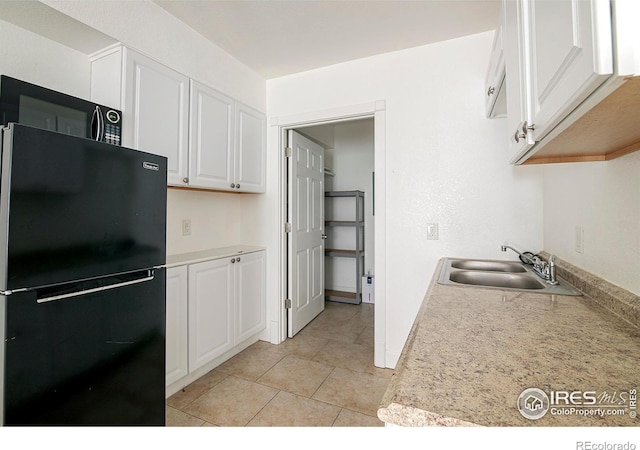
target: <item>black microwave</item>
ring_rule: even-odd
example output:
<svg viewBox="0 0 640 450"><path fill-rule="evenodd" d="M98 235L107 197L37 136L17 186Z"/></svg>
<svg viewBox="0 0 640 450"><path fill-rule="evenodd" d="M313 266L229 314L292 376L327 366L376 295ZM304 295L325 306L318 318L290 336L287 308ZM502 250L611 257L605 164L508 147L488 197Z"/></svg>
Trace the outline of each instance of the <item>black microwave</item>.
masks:
<svg viewBox="0 0 640 450"><path fill-rule="evenodd" d="M85 138L121 146L122 113L118 110L94 103L4 75L0 75L0 113L1 125L5 126L11 122Z"/></svg>

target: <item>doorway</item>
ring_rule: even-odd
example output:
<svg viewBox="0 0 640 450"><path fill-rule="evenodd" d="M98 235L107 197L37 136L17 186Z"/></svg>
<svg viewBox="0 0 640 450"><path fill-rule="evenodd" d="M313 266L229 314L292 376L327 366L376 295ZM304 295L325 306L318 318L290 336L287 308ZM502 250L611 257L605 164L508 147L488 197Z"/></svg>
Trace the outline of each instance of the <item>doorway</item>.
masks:
<svg viewBox="0 0 640 450"><path fill-rule="evenodd" d="M367 123L373 131L373 150L374 170L366 173L368 188L372 193L367 199L371 212L372 220L370 236L368 268L365 268L364 273L376 278L374 311L375 321L374 364L378 367L385 367L386 318L384 313L386 307L385 284L385 274L386 270L384 258L385 248L385 176L374 177L374 173L385 173L385 130L386 122L385 103L380 101L374 103L282 118L271 119L272 126L277 127L278 145L283 151L280 165L281 183L281 220L283 231L288 224L288 183L286 176L288 163L285 150L287 146L289 131L305 129L308 136L310 127L320 129L319 125L332 125L343 124L347 126L347 122ZM288 235L284 232L281 242L281 291L284 299L288 293L288 276L291 262L289 258L287 245ZM288 336L286 302L280 304L280 342ZM354 284L363 280L356 281L354 276Z"/></svg>

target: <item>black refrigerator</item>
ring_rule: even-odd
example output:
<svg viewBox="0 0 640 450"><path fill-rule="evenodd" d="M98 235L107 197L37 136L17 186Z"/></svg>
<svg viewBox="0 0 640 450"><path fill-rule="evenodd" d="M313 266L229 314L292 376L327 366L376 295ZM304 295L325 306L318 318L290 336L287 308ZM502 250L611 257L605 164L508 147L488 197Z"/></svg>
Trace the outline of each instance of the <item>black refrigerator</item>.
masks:
<svg viewBox="0 0 640 450"><path fill-rule="evenodd" d="M4 425L114 425L118 426L165 425L165 298L167 160L162 156L17 124L2 128L0 195L0 334L4 339L0 348L0 423Z"/></svg>

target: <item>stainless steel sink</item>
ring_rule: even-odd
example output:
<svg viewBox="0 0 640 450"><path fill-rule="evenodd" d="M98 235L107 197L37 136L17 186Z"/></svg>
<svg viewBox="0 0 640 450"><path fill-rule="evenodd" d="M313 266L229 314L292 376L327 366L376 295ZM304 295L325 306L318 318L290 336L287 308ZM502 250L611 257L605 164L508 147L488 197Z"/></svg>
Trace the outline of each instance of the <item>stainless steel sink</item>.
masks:
<svg viewBox="0 0 640 450"><path fill-rule="evenodd" d="M502 261L469 260L455 260L451 262L451 267L459 269L476 270L495 272L519 273L526 272L526 269L521 264L516 262Z"/></svg>
<svg viewBox="0 0 640 450"><path fill-rule="evenodd" d="M479 286L486 286L507 288L528 290L532 289L536 290L546 288L543 284L530 276L515 273L493 272L487 272L463 270L451 272L449 279L454 282Z"/></svg>
<svg viewBox="0 0 640 450"><path fill-rule="evenodd" d="M438 284L480 287L495 289L524 291L560 295L571 295L578 296L582 294L562 281L555 285L551 285L534 273L530 266L519 262L509 261L471 259L446 258L443 263L442 270L438 279Z"/></svg>

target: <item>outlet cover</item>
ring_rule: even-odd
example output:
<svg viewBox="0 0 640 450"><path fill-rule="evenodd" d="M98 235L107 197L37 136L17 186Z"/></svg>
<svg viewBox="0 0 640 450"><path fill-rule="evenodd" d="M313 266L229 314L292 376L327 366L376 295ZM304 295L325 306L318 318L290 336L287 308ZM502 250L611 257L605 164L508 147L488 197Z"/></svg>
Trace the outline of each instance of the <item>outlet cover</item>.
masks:
<svg viewBox="0 0 640 450"><path fill-rule="evenodd" d="M191 223L190 219L184 219L182 222L182 234L183 236L187 236L191 235Z"/></svg>
<svg viewBox="0 0 640 450"><path fill-rule="evenodd" d="M428 224L427 225L427 240L438 240L439 238L439 228L438 223L430 223Z"/></svg>

